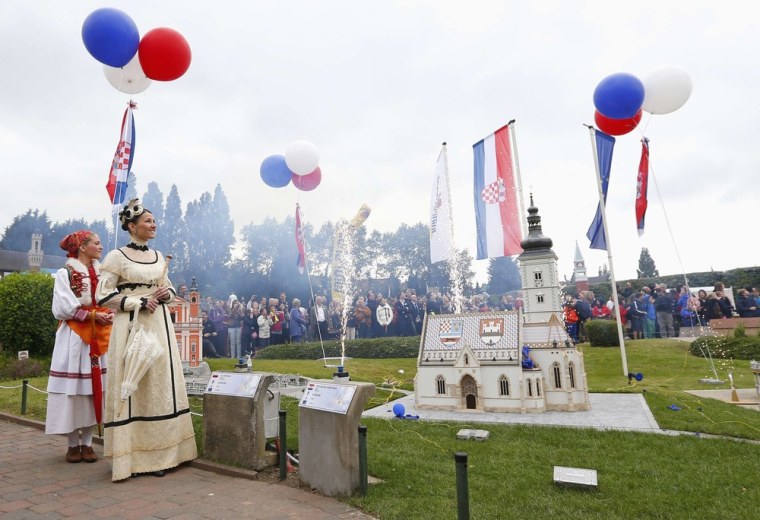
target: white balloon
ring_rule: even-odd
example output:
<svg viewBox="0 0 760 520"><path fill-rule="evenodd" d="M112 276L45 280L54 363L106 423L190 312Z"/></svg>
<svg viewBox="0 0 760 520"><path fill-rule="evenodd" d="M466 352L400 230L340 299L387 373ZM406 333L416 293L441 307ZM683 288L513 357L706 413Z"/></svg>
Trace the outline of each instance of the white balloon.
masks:
<svg viewBox="0 0 760 520"><path fill-rule="evenodd" d="M297 175L302 176L313 172L318 167L319 161L319 156L316 146L307 141L301 140L292 143L286 148L285 157L286 164L289 170Z"/></svg>
<svg viewBox="0 0 760 520"><path fill-rule="evenodd" d="M663 67L652 71L644 78L643 82L645 90L645 94L642 109L653 114L667 114L675 111L682 107L688 100L691 94L693 86L690 76L685 70L675 67Z"/></svg>
<svg viewBox="0 0 760 520"><path fill-rule="evenodd" d="M153 81L146 76L141 67L137 53L131 61L121 68L116 68L104 65L104 73L108 81L113 87L122 92L132 95L145 91Z"/></svg>

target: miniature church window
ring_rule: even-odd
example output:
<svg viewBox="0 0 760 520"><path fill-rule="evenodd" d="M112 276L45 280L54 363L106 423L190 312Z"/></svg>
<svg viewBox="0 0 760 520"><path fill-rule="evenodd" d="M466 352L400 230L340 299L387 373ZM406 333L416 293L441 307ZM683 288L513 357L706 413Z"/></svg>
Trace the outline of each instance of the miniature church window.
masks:
<svg viewBox="0 0 760 520"><path fill-rule="evenodd" d="M570 362L569 367L569 383L571 388L575 388L576 387L575 383L574 368L574 364Z"/></svg>
<svg viewBox="0 0 760 520"><path fill-rule="evenodd" d="M499 380L500 397L501 396L510 396L509 381L505 375L502 375Z"/></svg>
<svg viewBox="0 0 760 520"><path fill-rule="evenodd" d="M535 287L541 287L543 286L543 282L542 273L541 271L535 271L534 274L534 283Z"/></svg>
<svg viewBox="0 0 760 520"><path fill-rule="evenodd" d="M541 395L541 381L540 379L536 379L536 393L537 397L540 397Z"/></svg>
<svg viewBox="0 0 760 520"><path fill-rule="evenodd" d="M529 397L533 397L533 392L532 379L528 379L526 380L527 384L527 392Z"/></svg>
<svg viewBox="0 0 760 520"><path fill-rule="evenodd" d="M469 358L468 354L465 354L464 357L464 363L465 365L469 365Z"/></svg>
<svg viewBox="0 0 760 520"><path fill-rule="evenodd" d="M562 387L561 371L560 367L558 363L555 363L553 366L554 388L559 389L563 388Z"/></svg>
<svg viewBox="0 0 760 520"><path fill-rule="evenodd" d="M446 388L444 376L440 375L436 377L437 390L437 394L442 395L446 394Z"/></svg>
<svg viewBox="0 0 760 520"><path fill-rule="evenodd" d="M537 301L537 303L543 303L544 301L544 295L543 293L539 293L536 295Z"/></svg>
<svg viewBox="0 0 760 520"><path fill-rule="evenodd" d="M191 343L191 352L194 353L196 352L196 343L194 339Z"/></svg>

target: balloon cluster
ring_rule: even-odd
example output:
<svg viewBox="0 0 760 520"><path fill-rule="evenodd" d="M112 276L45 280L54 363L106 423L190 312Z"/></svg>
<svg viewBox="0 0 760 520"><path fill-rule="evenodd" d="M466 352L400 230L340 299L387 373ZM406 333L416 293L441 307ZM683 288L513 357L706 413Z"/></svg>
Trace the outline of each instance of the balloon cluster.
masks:
<svg viewBox="0 0 760 520"><path fill-rule="evenodd" d="M188 70L191 60L191 51L189 45L183 36L175 30L163 27L150 30L141 39L135 22L125 13L115 8L100 8L89 14L82 25L82 37L85 47L92 56L104 65L104 73L110 84L120 91L130 94L136 94L144 91L150 86L151 80L162 81L171 81L179 78Z"/></svg>
<svg viewBox="0 0 760 520"><path fill-rule="evenodd" d="M611 135L624 135L635 129L641 120L643 110L652 114L667 114L675 111L682 107L690 97L692 90L692 82L688 74L684 70L674 67L664 67L650 72L642 81L632 74L626 73L617 73L606 77L596 87L593 98L596 109L595 118L596 125L601 131Z"/></svg>
<svg viewBox="0 0 760 520"><path fill-rule="evenodd" d="M321 183L321 170L318 166L319 158L316 147L308 141L299 140L290 144L283 155L278 154L267 157L262 163L260 169L261 179L269 186L275 188L285 187L292 181L294 186L301 191L312 191Z"/></svg>

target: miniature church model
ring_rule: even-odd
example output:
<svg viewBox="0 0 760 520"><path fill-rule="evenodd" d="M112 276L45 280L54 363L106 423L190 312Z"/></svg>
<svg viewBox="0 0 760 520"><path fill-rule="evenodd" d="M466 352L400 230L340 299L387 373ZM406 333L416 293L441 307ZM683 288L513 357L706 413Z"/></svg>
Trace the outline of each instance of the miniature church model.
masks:
<svg viewBox="0 0 760 520"><path fill-rule="evenodd" d="M196 368L200 366L202 359L202 321L200 315L200 295L197 289L194 277L187 299L178 296L168 305L172 321L174 325L177 344L183 364L187 364L190 368Z"/></svg>
<svg viewBox="0 0 760 520"><path fill-rule="evenodd" d="M542 234L540 217L531 197L528 220L528 235L521 243L523 253L518 257L523 295L523 308L512 311L496 311L477 313L430 315L426 318L421 339L415 388L415 402L417 409L451 410L471 410L489 412L514 412L577 411L590 409L583 354L572 342L564 329L556 256L552 249L552 240Z"/></svg>

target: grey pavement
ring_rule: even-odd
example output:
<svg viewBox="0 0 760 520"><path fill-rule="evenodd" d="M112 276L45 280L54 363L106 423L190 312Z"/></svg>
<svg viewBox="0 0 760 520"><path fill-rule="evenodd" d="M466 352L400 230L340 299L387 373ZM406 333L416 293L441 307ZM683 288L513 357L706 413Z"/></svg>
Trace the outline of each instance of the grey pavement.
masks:
<svg viewBox="0 0 760 520"><path fill-rule="evenodd" d="M505 413L466 411L437 411L416 409L414 402L414 395L411 394L364 412L363 417L371 417L392 419L394 415L392 409L395 403L403 404L407 415L418 415L421 420L450 421L468 423L517 424L542 425L590 428L605 430L618 430L652 432L662 432L644 399L641 394L607 394L589 393L590 411L527 413Z"/></svg>
<svg viewBox="0 0 760 520"><path fill-rule="evenodd" d="M236 477L234 469L229 468L232 475L202 470L203 463L182 466L166 473L165 477L143 476L115 483L111 482L110 462L102 459L95 463L65 463L66 437L56 435L45 435L33 421L9 422L0 416L0 519L17 519L103 518L116 519L202 519L250 518L278 520L285 519L368 519L373 518L337 500L279 483L250 480L252 472L241 472ZM94 443L96 453L102 456L102 447Z"/></svg>

